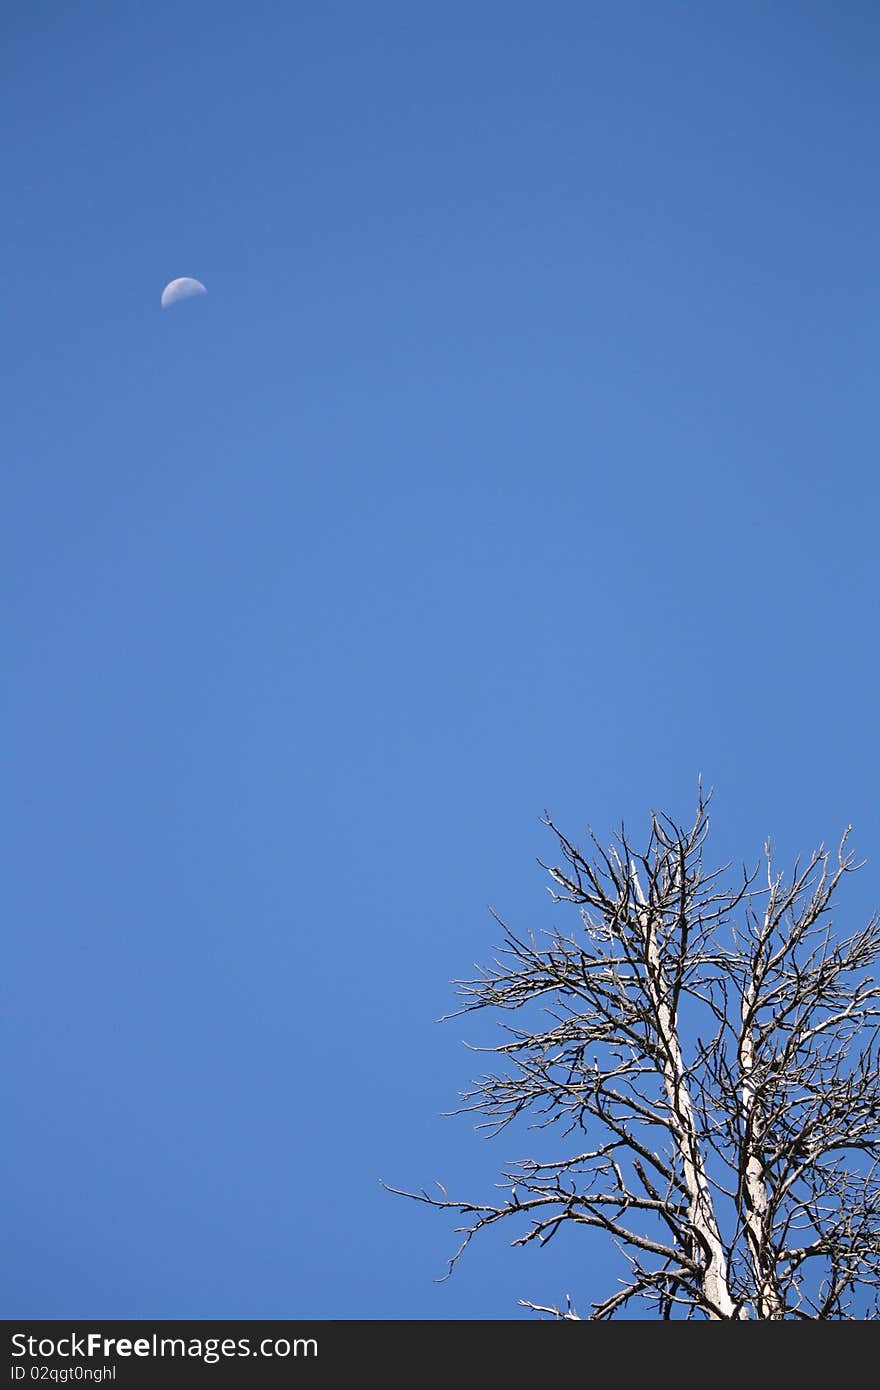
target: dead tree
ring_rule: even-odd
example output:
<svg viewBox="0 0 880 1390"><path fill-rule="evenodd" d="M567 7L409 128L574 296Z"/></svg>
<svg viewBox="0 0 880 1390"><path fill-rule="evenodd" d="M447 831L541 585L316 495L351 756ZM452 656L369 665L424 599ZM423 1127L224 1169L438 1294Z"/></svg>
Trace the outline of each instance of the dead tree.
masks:
<svg viewBox="0 0 880 1390"><path fill-rule="evenodd" d="M601 1321L628 1309L629 1316L712 1319L837 1319L877 1317L880 1285L880 988L869 974L880 953L880 918L849 934L835 932L830 912L842 878L857 867L844 835L835 857L820 847L787 878L775 870L769 841L762 867L726 886L727 868L704 870L708 799L701 795L690 829L654 813L646 849L636 853L623 826L608 849L591 833L587 856L546 816L560 851L560 864L547 865L553 901L578 908L579 921L571 931L518 936L500 920L504 940L494 960L472 980L456 982L462 1013L488 1009L518 1014L521 1026L504 1027L504 1041L489 1049L504 1065L474 1081L460 1108L483 1117L479 1127L496 1135L521 1118L555 1136L555 1154L506 1165L497 1201L465 1201L421 1191L401 1194L465 1218L449 1273L475 1233L503 1222L515 1227L514 1245L547 1244L567 1222L606 1232L623 1259L619 1284L582 1314ZM522 1299L522 1306L553 1318L580 1318L570 1299L563 1308Z"/></svg>

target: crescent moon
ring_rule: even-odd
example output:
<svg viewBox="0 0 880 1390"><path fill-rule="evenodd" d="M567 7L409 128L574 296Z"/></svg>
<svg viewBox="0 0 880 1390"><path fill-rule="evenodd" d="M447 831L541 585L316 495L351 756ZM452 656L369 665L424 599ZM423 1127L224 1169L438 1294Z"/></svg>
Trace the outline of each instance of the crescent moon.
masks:
<svg viewBox="0 0 880 1390"><path fill-rule="evenodd" d="M196 279L189 277L180 277L169 282L162 291L161 300L161 306L164 310L183 299L206 294L207 290L203 283Z"/></svg>

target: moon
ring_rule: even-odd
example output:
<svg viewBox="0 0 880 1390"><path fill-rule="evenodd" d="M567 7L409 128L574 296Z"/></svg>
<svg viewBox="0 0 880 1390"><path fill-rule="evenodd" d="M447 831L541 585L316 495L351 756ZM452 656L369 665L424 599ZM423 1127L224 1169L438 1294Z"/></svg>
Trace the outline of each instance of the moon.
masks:
<svg viewBox="0 0 880 1390"><path fill-rule="evenodd" d="M169 282L162 291L161 300L161 307L165 309L184 299L206 294L207 290L203 283L196 279L189 277L180 277Z"/></svg>

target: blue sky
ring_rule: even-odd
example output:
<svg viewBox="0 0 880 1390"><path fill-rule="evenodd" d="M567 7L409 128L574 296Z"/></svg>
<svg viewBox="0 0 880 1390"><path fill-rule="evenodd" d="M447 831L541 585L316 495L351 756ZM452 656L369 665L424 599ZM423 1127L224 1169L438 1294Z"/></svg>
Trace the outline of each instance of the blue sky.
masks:
<svg viewBox="0 0 880 1390"><path fill-rule="evenodd" d="M688 818L699 773L713 787L717 858L754 859L769 832L787 859L855 823L854 846L869 862L845 898L854 917L880 904L876 419L878 346L877 11L871 4L323 3L55 3L7 6L0 61L5 207L2 223L4 916L8 924L2 1014L7 1052L3 1187L10 1205L1 1293L5 1317L486 1319L524 1316L516 1299L589 1301L614 1277L603 1244L574 1240L524 1255L497 1238L475 1245L448 1284L434 1283L455 1243L450 1222L383 1193L378 1180L481 1196L532 1139L480 1140L466 1119L443 1118L475 1067L460 1041L479 1029L434 1022L497 936L487 903L520 929L556 921L536 859L551 854L544 809L571 835L643 825L651 805ZM184 274L204 281L208 295L160 310L162 286Z"/></svg>

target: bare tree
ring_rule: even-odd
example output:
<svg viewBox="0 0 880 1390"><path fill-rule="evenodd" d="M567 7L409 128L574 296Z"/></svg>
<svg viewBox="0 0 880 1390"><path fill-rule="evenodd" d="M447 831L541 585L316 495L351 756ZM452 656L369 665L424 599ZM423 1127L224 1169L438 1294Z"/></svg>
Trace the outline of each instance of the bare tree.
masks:
<svg viewBox="0 0 880 1390"><path fill-rule="evenodd" d="M567 1222L605 1232L622 1256L621 1280L583 1316L608 1320L627 1308L631 1315L712 1319L837 1319L878 1317L880 1280L880 989L869 972L880 954L880 918L845 936L834 931L830 911L842 878L856 866L844 835L835 857L820 847L787 878L775 870L769 841L763 866L725 887L729 867L704 870L708 799L700 793L695 821L688 829L654 813L646 849L637 854L622 827L607 849L591 833L589 857L545 817L558 843L561 863L547 866L553 900L579 909L575 930L519 937L497 917L505 938L494 961L471 980L457 982L461 1013L490 1008L520 1014L521 1026L504 1028L504 1041L488 1050L506 1065L475 1080L460 1108L482 1116L480 1127L495 1135L521 1116L557 1135L556 1156L523 1159L505 1169L497 1201L464 1201L422 1191L400 1194L465 1217L449 1273L475 1233L499 1223L517 1223L514 1245L547 1244ZM553 1318L580 1318L570 1299L563 1308L520 1299L523 1306Z"/></svg>

